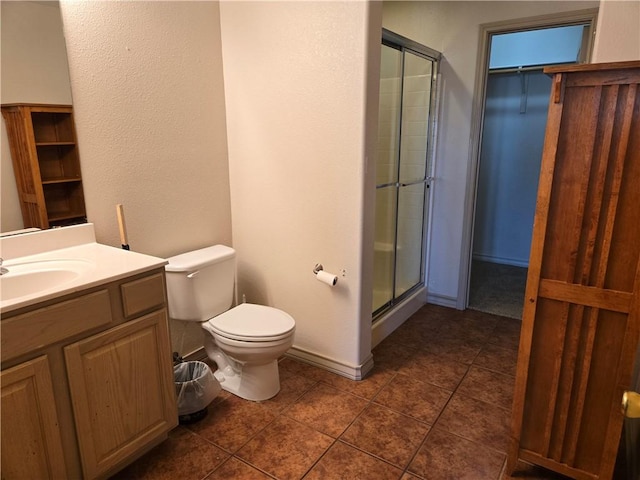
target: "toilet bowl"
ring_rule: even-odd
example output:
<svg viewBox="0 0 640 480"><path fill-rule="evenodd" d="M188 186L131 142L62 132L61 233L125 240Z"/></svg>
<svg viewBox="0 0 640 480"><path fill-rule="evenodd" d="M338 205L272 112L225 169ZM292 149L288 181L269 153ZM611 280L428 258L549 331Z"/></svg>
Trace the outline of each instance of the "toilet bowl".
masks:
<svg viewBox="0 0 640 480"><path fill-rule="evenodd" d="M219 372L216 376L224 389L245 399L257 401L271 398L277 394L280 388L277 360L292 346L295 322L287 313L274 308L246 303L237 306L226 312L203 323L202 327L205 331L205 349L209 358L216 362ZM220 329L222 323L226 328Z"/></svg>
<svg viewBox="0 0 640 480"><path fill-rule="evenodd" d="M209 358L217 364L217 370L213 373L223 389L242 398L255 401L267 400L278 393L280 386L277 360L293 345L295 322L290 315L273 307L244 303L230 309L235 275L235 250L222 245L216 245L169 258L166 267L170 317L177 320L200 322L204 333L204 348Z"/></svg>

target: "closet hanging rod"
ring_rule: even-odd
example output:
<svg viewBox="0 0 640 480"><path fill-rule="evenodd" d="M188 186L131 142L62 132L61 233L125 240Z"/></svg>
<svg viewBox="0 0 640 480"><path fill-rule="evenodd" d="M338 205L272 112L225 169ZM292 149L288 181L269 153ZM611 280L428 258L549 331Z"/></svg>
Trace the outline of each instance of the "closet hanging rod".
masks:
<svg viewBox="0 0 640 480"><path fill-rule="evenodd" d="M490 74L511 73L517 73L533 71L542 71L546 66L530 66L528 67L522 67L500 68L490 69L488 73Z"/></svg>

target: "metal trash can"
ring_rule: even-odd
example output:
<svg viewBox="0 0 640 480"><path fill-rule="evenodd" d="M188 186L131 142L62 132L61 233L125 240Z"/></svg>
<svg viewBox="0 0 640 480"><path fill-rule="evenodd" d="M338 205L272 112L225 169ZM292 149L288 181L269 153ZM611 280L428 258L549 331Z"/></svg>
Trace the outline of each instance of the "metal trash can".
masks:
<svg viewBox="0 0 640 480"><path fill-rule="evenodd" d="M174 365L174 380L177 399L177 405L179 421L182 424L192 423L205 417L207 413L207 407L221 391L221 386L206 363L198 361L181 362Z"/></svg>

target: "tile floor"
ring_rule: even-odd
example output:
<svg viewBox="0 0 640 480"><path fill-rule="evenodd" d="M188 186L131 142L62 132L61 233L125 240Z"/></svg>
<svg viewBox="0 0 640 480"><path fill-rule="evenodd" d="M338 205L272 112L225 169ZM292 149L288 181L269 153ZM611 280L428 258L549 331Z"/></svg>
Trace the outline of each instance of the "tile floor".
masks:
<svg viewBox="0 0 640 480"><path fill-rule="evenodd" d="M550 473L523 466L513 477L505 476L504 471L519 334L519 321L470 310L463 312L427 304L374 350L375 369L364 381L356 382L289 358L280 360L281 392L271 400L259 403L243 400L224 392L210 405L208 416L200 422L174 429L167 440L114 477L120 479L276 479L280 480L307 479L497 480L514 478L541 479L561 478Z"/></svg>

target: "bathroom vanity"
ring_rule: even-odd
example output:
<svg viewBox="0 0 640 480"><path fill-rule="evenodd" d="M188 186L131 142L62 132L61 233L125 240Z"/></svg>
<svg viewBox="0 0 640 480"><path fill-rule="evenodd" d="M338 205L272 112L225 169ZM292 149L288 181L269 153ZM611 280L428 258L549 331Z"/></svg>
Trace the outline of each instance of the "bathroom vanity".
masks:
<svg viewBox="0 0 640 480"><path fill-rule="evenodd" d="M114 473L166 438L167 432L177 424L177 416L168 325L164 260L95 243L92 224L22 235L20 239L2 238L3 265L9 271L0 277L2 388L2 478L104 478ZM49 250L46 245L60 247Z"/></svg>

